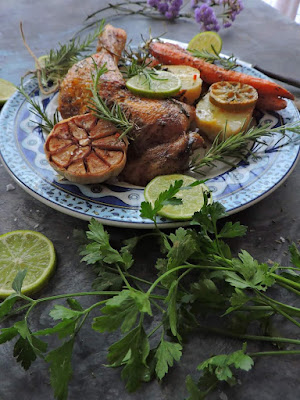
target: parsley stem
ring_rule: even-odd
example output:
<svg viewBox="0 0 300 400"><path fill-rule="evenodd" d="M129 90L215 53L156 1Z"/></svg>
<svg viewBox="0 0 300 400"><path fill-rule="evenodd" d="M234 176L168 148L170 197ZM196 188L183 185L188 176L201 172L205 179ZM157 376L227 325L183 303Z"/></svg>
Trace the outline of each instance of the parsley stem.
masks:
<svg viewBox="0 0 300 400"><path fill-rule="evenodd" d="M267 303L268 304L278 313L287 318L287 319L298 327L300 328L300 323L293 318L279 307L277 307L276 302L272 299L256 290L255 290L257 294L264 298Z"/></svg>
<svg viewBox="0 0 300 400"><path fill-rule="evenodd" d="M274 303L278 305L282 308L284 308L286 312L290 312L294 315L296 315L300 317L300 309L296 307L291 306L287 304L277 301L267 296L263 296L266 298L267 298ZM254 301L257 299L253 299Z"/></svg>
<svg viewBox="0 0 300 400"><path fill-rule="evenodd" d="M119 266L118 264L117 267L119 273L128 289L129 289L130 291L131 287L123 272Z"/></svg>
<svg viewBox="0 0 300 400"><path fill-rule="evenodd" d="M171 269L167 271L158 278L151 286L148 290L147 293L151 293L156 286L167 276L172 273L182 269L190 269L217 270L222 270L222 271L226 270L230 271L234 270L232 268L228 268L209 266L196 265L190 264L186 264L188 265L182 265Z"/></svg>
<svg viewBox="0 0 300 400"><path fill-rule="evenodd" d="M300 354L300 350L284 350L280 351L271 351L252 353L247 353L247 355L251 357L262 356L269 356L276 355L274 356L281 355L298 355Z"/></svg>
<svg viewBox="0 0 300 400"><path fill-rule="evenodd" d="M163 322L161 322L148 334L147 335L148 338L152 336L163 324Z"/></svg>
<svg viewBox="0 0 300 400"><path fill-rule="evenodd" d="M300 284L296 282L281 276L273 273L269 274L277 281L288 284L290 286L291 286L296 289L300 290Z"/></svg>
<svg viewBox="0 0 300 400"><path fill-rule="evenodd" d="M200 330L217 334L218 335L241 339L242 340L247 339L245 340L260 341L272 342L281 343L286 343L300 345L300 340L281 337L260 336L258 335L240 334L226 330L221 329L212 327L209 327L203 326L199 324L198 327Z"/></svg>
<svg viewBox="0 0 300 400"><path fill-rule="evenodd" d="M296 289L292 287L287 284L281 282L277 282L280 286L285 288L290 291L298 295L299 297L300 295L300 291L299 291Z"/></svg>
<svg viewBox="0 0 300 400"><path fill-rule="evenodd" d="M65 294L57 295L43 298L35 300L35 304L42 303L40 302L50 301L58 299L68 298L75 297L83 296L96 295L110 296L117 295L121 292L119 291L95 291L91 292L81 292L77 293Z"/></svg>
<svg viewBox="0 0 300 400"><path fill-rule="evenodd" d="M152 285L152 282L146 280L138 277L134 275L132 275L126 272L123 272L124 276L127 278L129 278L136 281L147 284L148 285ZM116 273L116 272L115 268L110 267L106 267L106 270L112 271L112 272ZM161 287L162 289L166 289L162 286Z"/></svg>

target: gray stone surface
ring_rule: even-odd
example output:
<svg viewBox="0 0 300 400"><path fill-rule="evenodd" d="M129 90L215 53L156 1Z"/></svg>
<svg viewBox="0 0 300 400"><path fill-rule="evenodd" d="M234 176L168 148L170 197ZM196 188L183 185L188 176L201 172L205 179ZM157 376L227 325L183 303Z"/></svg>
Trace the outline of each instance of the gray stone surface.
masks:
<svg viewBox="0 0 300 400"><path fill-rule="evenodd" d="M82 330L76 343L73 362L74 374L70 386L69 399L110 400L118 398L123 400L162 399L182 400L186 394L184 382L186 374L196 375L196 366L213 353L228 352L240 348L241 342L198 333L188 337L182 361L170 373L163 383L153 382L143 386L135 394L128 394L121 379L119 369L106 369L106 349L118 335L99 335L86 326ZM91 12L107 3L106 1L56 0L41 1L33 0L0 0L0 76L17 84L21 75L33 66L32 59L23 46L19 32L18 24L22 19L26 38L33 51L38 55L44 54L51 48L71 37L81 26L83 19ZM54 242L58 257L57 271L47 286L39 295L44 296L61 293L89 290L94 275L89 267L80 263L76 243L72 238L74 229L86 230L87 223L57 212L37 201L16 185L1 164L0 169L0 233L18 229L35 229L45 234ZM224 44L223 52L231 53L278 73L284 73L300 80L300 58L299 43L300 27L280 15L270 7L257 0L248 0L244 11L237 19L232 28L221 32ZM233 246L236 251L243 247L261 261L271 260L279 262L287 262L286 250L290 241L300 242L300 198L300 165L298 165L286 182L268 197L250 208L231 218L249 226L248 237L233 241ZM299 376L300 358L296 357L258 359L252 372L240 374L241 384L233 388L225 387L210 397L211 399L252 400L295 400L300 398L300 380ZM45 363L36 361L27 373L13 359L11 343L0 347L0 400L49 400L53 398ZM153 36L167 31L166 37L188 42L198 31L197 25L189 20L173 23L154 21L140 16L114 17L112 23L125 29L136 44L140 39L140 33L146 34L151 25ZM137 256L144 276L151 275L156 251L149 243L145 243ZM49 305L40 308L31 322L33 329L46 327L49 323ZM140 231L107 228L115 243ZM286 323L279 326L286 334L299 338L299 332ZM279 298L290 299L292 303L299 306L299 301L282 291L277 294ZM271 349L268 345L249 343L250 350ZM5 191L8 184L15 185L15 190ZM145 252L152 255L145 260ZM280 243L280 237L287 239ZM299 95L299 90L293 92Z"/></svg>

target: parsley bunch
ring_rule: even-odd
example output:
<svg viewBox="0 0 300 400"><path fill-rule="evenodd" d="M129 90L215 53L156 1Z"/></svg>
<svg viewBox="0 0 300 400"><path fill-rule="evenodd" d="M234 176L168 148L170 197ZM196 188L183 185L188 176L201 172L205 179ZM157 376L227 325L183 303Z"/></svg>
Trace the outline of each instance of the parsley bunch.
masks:
<svg viewBox="0 0 300 400"><path fill-rule="evenodd" d="M227 241L245 235L247 228L239 223L220 220L226 216L223 205L216 203L211 203L206 196L203 208L195 214L190 227L177 229L170 233L161 232L156 224L156 231L125 240L119 249L112 247L109 235L98 221L92 219L86 234L88 242L81 251L82 261L92 266L97 276L93 284L93 291L55 295L34 300L22 294L21 290L26 271L19 272L13 283L14 294L0 304L0 318L9 321L11 316L18 320L9 327L0 329L0 344L14 340L14 357L27 370L36 358L42 358L49 366L50 378L56 400L68 399L68 384L72 374L72 352L77 335L89 315L93 316L91 328L98 333L120 331L121 338L109 346L107 355L108 367L119 367L128 392L135 391L141 384L155 378L161 381L171 368L180 361L184 348L184 337L197 330L240 339L242 348L230 354L216 354L204 361L199 354L198 370L200 375L197 381L190 376L185 379L189 400L203 399L221 383L236 384L235 370L249 371L253 367L256 357L275 355L300 354L300 340L272 334L272 321L279 315L299 328L300 309L278 301L272 296L270 288L278 285L300 296L300 254L295 244L290 245L292 267L283 267L275 263L271 266L256 260L245 250L233 255ZM156 260L157 275L151 280L147 280L142 276L134 275L134 250L150 235L157 238L161 251L161 257ZM141 215L156 222L157 213L163 205L173 201L175 195L181 188L183 182L177 182L161 194L153 206L146 202L142 203ZM48 328L33 331L30 322L30 317L41 303L54 302L49 314L52 322ZM247 341L263 341L271 343L274 348L270 351L249 353L247 349ZM203 315L214 314L222 328L203 324ZM248 333L248 325L254 321L260 322L261 330L259 336ZM48 349L48 344L43 338L51 335L56 336L61 343L55 348ZM95 297L95 302L85 309L78 299L84 296ZM62 298L66 301L65 305L58 303ZM284 349L284 344L289 344L289 349ZM240 323L236 330L237 319Z"/></svg>

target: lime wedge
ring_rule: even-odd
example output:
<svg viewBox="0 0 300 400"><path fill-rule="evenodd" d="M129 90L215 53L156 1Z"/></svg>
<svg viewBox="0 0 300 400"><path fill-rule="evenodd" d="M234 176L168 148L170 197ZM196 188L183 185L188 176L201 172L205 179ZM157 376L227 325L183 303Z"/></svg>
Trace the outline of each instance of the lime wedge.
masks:
<svg viewBox="0 0 300 400"><path fill-rule="evenodd" d="M181 87L181 82L179 77L169 72L165 71L159 71L142 73L134 76L127 81L126 84L127 88L134 93L139 95L143 97L156 98L166 98L171 96L177 94Z"/></svg>
<svg viewBox="0 0 300 400"><path fill-rule="evenodd" d="M56 256L54 247L51 241L45 236L38 232L27 230L19 230L7 233L0 236L0 298L4 298L15 292L12 290L12 282L19 271L26 269L27 271L23 284L22 293L29 294L37 291L45 285L53 272L56 264Z"/></svg>
<svg viewBox="0 0 300 400"><path fill-rule="evenodd" d="M145 188L144 193L145 200L149 202L153 205L160 193L166 190L177 180L183 180L182 189L174 196L181 199L182 203L178 205L166 205L160 210L158 214L164 217L175 220L187 220L192 218L195 212L199 211L203 205L204 201L203 192L209 192L208 187L204 184L200 184L196 186L188 188L186 187L197 181L192 177L179 174L175 174L171 175L167 175L159 176L150 181Z"/></svg>
<svg viewBox="0 0 300 400"><path fill-rule="evenodd" d="M14 84L6 80L0 78L0 105L5 103L15 92L17 89Z"/></svg>
<svg viewBox="0 0 300 400"><path fill-rule="evenodd" d="M214 53L214 49L218 55L221 51L222 47L222 40L219 34L213 31L206 31L199 33L192 38L188 45L188 50L193 50L206 51L210 53Z"/></svg>

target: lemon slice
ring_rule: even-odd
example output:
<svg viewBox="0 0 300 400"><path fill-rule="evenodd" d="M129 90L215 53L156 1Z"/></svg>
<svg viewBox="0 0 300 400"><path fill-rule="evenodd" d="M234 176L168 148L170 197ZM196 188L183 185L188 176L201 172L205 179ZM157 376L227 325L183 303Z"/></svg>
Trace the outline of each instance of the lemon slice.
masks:
<svg viewBox="0 0 300 400"><path fill-rule="evenodd" d="M188 45L188 50L193 50L206 51L210 53L214 53L214 49L217 54L221 53L222 46L222 40L219 34L213 31L204 31L206 32L201 32L194 36L191 40Z"/></svg>
<svg viewBox="0 0 300 400"><path fill-rule="evenodd" d="M4 298L15 292L12 290L12 282L19 271L26 269L27 271L23 284L22 291L23 294L29 294L37 291L45 285L53 272L56 264L56 256L54 247L51 241L45 236L38 232L27 230L19 230L7 233L0 236L0 298Z"/></svg>
<svg viewBox="0 0 300 400"><path fill-rule="evenodd" d="M0 78L0 105L5 103L15 92L17 89L14 84L6 80Z"/></svg>
<svg viewBox="0 0 300 400"><path fill-rule="evenodd" d="M171 175L167 175L159 176L150 181L145 188L144 193L145 200L149 202L153 205L161 192L166 190L177 180L182 180L183 182L182 189L174 196L181 199L182 203L178 205L166 205L157 213L160 215L167 218L175 220L188 220L192 218L195 212L199 211L202 207L204 203L204 199L203 192L209 192L208 188L204 183L193 187L187 187L197 181L195 178L180 174L173 174Z"/></svg>
<svg viewBox="0 0 300 400"><path fill-rule="evenodd" d="M179 77L169 72L165 71L159 71L141 73L136 75L129 79L126 83L127 88L132 92L139 95L143 97L156 98L166 98L171 96L177 94L181 87L181 82Z"/></svg>
<svg viewBox="0 0 300 400"><path fill-rule="evenodd" d="M242 112L249 109L254 108L258 98L258 94L255 88L249 85L238 82L231 82L224 81L220 82L216 82L210 86L209 97L210 102L216 106L222 108L223 110L235 112Z"/></svg>

